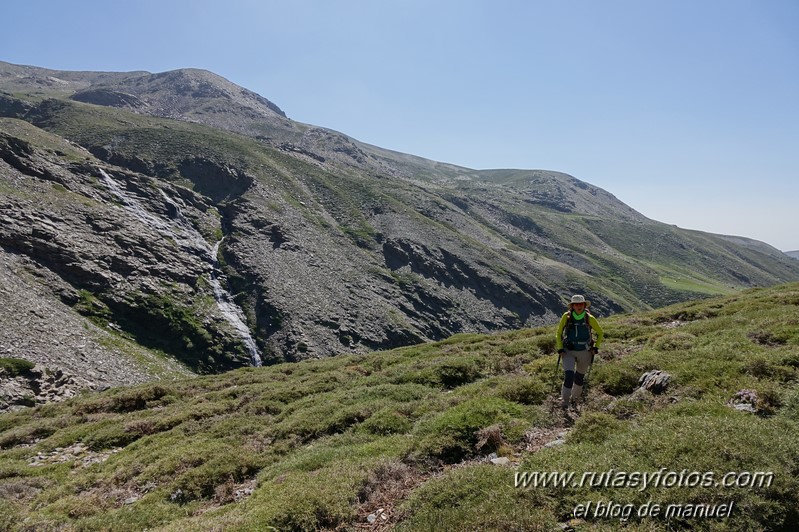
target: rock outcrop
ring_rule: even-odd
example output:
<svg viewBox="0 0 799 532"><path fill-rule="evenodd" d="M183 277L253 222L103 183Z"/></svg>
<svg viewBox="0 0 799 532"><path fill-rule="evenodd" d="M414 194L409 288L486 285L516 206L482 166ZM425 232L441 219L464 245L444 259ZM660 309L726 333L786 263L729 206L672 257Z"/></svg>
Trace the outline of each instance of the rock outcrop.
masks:
<svg viewBox="0 0 799 532"><path fill-rule="evenodd" d="M17 138L0 133L0 169L13 185L13 192L0 197L0 242L9 292L17 294L24 305L24 291L30 291L21 274L38 275L45 292L56 295L61 303L105 327L114 327L131 335L137 343L166 351L197 372L219 371L247 364L250 358L214 304L210 281L212 259L209 244L185 236L170 221L179 205L182 216L210 235L218 230L219 220L216 210L198 195L130 172L109 168L113 178L89 154L81 154L87 162L64 164L54 153L38 149ZM3 336L27 333L18 313L7 325ZM103 175L132 198L135 204L126 205L114 188L104 180ZM54 311L49 308L40 313L46 316Z"/></svg>
<svg viewBox="0 0 799 532"><path fill-rule="evenodd" d="M101 389L101 387L85 381L80 385L77 379L59 369L52 371L40 366L36 366L22 375L10 376L0 367L0 412L8 411L20 408L61 401L68 399L87 389Z"/></svg>

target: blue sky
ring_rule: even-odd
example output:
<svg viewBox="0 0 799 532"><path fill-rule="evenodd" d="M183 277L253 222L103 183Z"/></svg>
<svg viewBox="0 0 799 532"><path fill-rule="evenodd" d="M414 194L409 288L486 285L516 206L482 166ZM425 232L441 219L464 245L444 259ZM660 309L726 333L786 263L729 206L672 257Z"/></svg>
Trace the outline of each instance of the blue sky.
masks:
<svg viewBox="0 0 799 532"><path fill-rule="evenodd" d="M756 238L785 251L799 249L799 227L795 218L799 191L799 0L270 0L98 2L29 0L4 2L0 60L55 69L159 72L185 67L206 68L272 100L293 119L334 129L378 146L473 168L539 168L562 171L605 189L650 218L687 228Z"/></svg>

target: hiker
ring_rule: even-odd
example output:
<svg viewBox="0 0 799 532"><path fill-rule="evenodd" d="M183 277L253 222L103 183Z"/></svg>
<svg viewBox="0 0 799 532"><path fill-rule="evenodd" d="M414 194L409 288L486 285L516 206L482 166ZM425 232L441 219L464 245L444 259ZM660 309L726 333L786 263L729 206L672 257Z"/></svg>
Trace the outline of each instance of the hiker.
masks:
<svg viewBox="0 0 799 532"><path fill-rule="evenodd" d="M556 335L556 349L563 363L563 368L565 372L564 380L561 390L562 408L568 408L570 401L579 402L582 393L586 375L603 339L603 331L595 317L588 312L591 303L581 295L573 295L568 306L568 311L563 314L560 320Z"/></svg>

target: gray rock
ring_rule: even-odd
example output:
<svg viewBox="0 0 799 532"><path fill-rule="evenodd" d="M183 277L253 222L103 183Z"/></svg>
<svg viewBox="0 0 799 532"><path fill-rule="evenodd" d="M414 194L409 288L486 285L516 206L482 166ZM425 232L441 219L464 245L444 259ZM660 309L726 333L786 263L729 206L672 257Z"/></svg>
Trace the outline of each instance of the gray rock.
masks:
<svg viewBox="0 0 799 532"><path fill-rule="evenodd" d="M639 387L648 391L654 394L662 394L667 388L671 378L671 375L661 370L653 370L643 374L639 379Z"/></svg>
<svg viewBox="0 0 799 532"><path fill-rule="evenodd" d="M367 523L373 524L379 519L385 521L389 518L385 513L385 509L381 508L376 511L376 512L372 513L367 516Z"/></svg>

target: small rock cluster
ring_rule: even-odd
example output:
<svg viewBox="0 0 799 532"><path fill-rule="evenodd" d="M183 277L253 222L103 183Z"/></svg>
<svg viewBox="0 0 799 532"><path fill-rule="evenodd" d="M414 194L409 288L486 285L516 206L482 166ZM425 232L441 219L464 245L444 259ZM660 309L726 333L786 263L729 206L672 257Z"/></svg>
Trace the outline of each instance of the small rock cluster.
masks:
<svg viewBox="0 0 799 532"><path fill-rule="evenodd" d="M38 365L22 375L11 377L4 370L0 369L0 412L14 410L24 407L53 402L59 402L75 396L84 388L71 376L58 369L53 371Z"/></svg>
<svg viewBox="0 0 799 532"><path fill-rule="evenodd" d="M759 399L757 392L755 390L747 389L742 389L737 392L730 402L730 406L737 410L752 413L756 413L759 411L757 407Z"/></svg>
<svg viewBox="0 0 799 532"><path fill-rule="evenodd" d="M381 508L375 512L367 516L367 521L369 524L373 524L379 521L385 522L389 519L385 509Z"/></svg>
<svg viewBox="0 0 799 532"><path fill-rule="evenodd" d="M113 454L117 453L122 449L116 449L99 452L92 451L83 443L78 442L68 447L63 448L59 447L49 452L40 452L33 456L28 464L30 467L36 467L58 463L71 462L77 463L82 467L86 467L96 463L101 463L108 459Z"/></svg>

